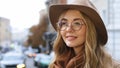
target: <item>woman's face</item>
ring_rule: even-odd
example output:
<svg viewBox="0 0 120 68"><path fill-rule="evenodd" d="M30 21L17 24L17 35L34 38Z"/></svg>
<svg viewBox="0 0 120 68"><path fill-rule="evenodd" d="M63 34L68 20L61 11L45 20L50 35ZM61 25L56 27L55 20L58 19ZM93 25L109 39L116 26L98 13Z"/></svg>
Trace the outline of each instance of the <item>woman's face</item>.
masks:
<svg viewBox="0 0 120 68"><path fill-rule="evenodd" d="M72 48L77 47L83 45L85 41L86 37L86 29L85 22L84 22L80 12L76 10L68 10L63 16L60 20L59 22L60 24L60 33L63 39L68 47L74 47Z"/></svg>

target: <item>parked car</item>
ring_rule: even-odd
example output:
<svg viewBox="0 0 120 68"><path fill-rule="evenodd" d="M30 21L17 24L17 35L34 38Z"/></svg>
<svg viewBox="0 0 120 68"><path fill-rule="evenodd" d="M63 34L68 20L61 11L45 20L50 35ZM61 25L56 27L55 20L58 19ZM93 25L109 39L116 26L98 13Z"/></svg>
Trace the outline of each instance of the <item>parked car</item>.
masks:
<svg viewBox="0 0 120 68"><path fill-rule="evenodd" d="M25 58L23 54L14 52L11 52L3 54L1 59L0 62L0 68L17 68L15 67L19 64L24 64L25 66Z"/></svg>
<svg viewBox="0 0 120 68"><path fill-rule="evenodd" d="M53 50L50 54L50 55L42 53L36 55L36 58L35 56L34 60L36 63L38 67L39 68L48 68L48 66L53 58L54 57L54 53Z"/></svg>

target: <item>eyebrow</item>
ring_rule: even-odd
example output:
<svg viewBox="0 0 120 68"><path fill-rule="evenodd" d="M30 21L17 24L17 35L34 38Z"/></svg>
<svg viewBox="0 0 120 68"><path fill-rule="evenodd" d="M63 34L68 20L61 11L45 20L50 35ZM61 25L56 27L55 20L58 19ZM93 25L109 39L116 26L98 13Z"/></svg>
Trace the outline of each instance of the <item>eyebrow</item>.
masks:
<svg viewBox="0 0 120 68"><path fill-rule="evenodd" d="M73 19L73 21L80 20L82 19L80 18L77 18ZM67 19L66 18L63 18L59 20L62 21L62 20L67 21Z"/></svg>
<svg viewBox="0 0 120 68"><path fill-rule="evenodd" d="M61 21L63 20L66 21L68 20L66 18L62 18L62 19L59 20Z"/></svg>

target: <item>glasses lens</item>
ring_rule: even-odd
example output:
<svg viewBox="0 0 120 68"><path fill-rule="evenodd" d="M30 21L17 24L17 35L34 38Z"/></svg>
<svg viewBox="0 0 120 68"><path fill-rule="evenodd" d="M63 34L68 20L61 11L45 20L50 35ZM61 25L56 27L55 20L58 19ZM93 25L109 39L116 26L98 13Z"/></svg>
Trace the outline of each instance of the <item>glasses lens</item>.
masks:
<svg viewBox="0 0 120 68"><path fill-rule="evenodd" d="M58 24L59 28L61 29L59 30L63 30L62 31L66 29L68 25L66 22L61 22L59 23Z"/></svg>
<svg viewBox="0 0 120 68"><path fill-rule="evenodd" d="M81 22L73 22L72 24L72 28L75 30L79 30L81 28L82 24Z"/></svg>
<svg viewBox="0 0 120 68"><path fill-rule="evenodd" d="M83 21L81 20L76 20L78 21L73 21L71 25L71 27L67 22L63 22L63 21L58 23L58 25L61 31L62 30L63 31L67 29L67 27L70 27L74 30L79 30L83 24Z"/></svg>

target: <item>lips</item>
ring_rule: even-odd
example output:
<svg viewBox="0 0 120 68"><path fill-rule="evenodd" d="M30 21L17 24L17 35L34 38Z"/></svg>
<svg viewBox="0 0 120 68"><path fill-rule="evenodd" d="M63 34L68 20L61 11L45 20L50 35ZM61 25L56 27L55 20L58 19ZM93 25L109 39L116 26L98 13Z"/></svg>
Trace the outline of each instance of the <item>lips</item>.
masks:
<svg viewBox="0 0 120 68"><path fill-rule="evenodd" d="M76 39L78 37L74 36L66 36L66 38L68 41L72 41Z"/></svg>

